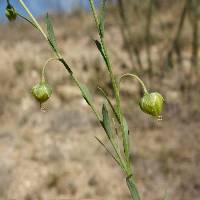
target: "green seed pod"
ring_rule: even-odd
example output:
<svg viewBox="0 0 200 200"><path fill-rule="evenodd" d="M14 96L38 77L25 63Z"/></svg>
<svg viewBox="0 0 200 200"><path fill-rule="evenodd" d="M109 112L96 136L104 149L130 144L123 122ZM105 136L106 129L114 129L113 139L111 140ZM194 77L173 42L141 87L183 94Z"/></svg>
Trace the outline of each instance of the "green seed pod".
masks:
<svg viewBox="0 0 200 200"><path fill-rule="evenodd" d="M17 16L17 12L15 8L11 5L9 5L11 4L7 5L5 12L5 14L9 21L13 21L16 20Z"/></svg>
<svg viewBox="0 0 200 200"><path fill-rule="evenodd" d="M52 93L52 89L48 84L44 82L41 82L39 83L34 86L33 86L32 90L32 94L38 102L42 103L48 100L50 97Z"/></svg>
<svg viewBox="0 0 200 200"><path fill-rule="evenodd" d="M163 107L164 99L161 94L157 93L159 92L154 92L152 93L148 93L144 94L144 95L140 101L139 104L142 111L146 113L156 117L160 117Z"/></svg>

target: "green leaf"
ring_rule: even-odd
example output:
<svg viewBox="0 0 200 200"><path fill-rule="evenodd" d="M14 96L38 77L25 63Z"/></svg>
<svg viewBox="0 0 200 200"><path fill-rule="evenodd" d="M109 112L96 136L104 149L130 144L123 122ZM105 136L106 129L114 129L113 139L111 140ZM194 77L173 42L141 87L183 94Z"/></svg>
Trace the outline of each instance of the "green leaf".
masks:
<svg viewBox="0 0 200 200"><path fill-rule="evenodd" d="M81 92L81 93L85 100L91 108L95 114L100 123L101 123L101 119L100 116L97 111L94 104L93 103L93 99L91 94L89 90L86 85L83 84L78 81L73 75L73 74L72 72L71 76L73 80L74 80L76 84L79 88ZM70 67L69 69L71 70Z"/></svg>
<svg viewBox="0 0 200 200"><path fill-rule="evenodd" d="M105 149L111 156L119 165L121 165L120 162L117 157L113 155L106 145L97 137L95 137L97 140Z"/></svg>
<svg viewBox="0 0 200 200"><path fill-rule="evenodd" d="M47 12L46 19L47 30L48 36L47 34L48 40L53 50L56 54L59 54L59 50L58 50L55 36L53 26L50 18L48 14Z"/></svg>
<svg viewBox="0 0 200 200"><path fill-rule="evenodd" d="M124 140L124 147L125 153L128 158L129 154L129 131L128 124L125 118L126 117L123 117L123 121L121 122L123 122L123 126Z"/></svg>
<svg viewBox="0 0 200 200"><path fill-rule="evenodd" d="M79 83L80 88L83 96L87 103L91 106L92 106L93 99L91 94L88 88L85 84Z"/></svg>
<svg viewBox="0 0 200 200"><path fill-rule="evenodd" d="M107 60L105 54L104 49L101 43L97 40L94 41L103 58L107 65Z"/></svg>
<svg viewBox="0 0 200 200"><path fill-rule="evenodd" d="M17 14L18 16L25 20L37 29L38 29L38 28L33 21L32 21L26 17L18 13Z"/></svg>
<svg viewBox="0 0 200 200"><path fill-rule="evenodd" d="M100 37L102 37L103 39L104 35L104 25L105 21L104 23L105 18L105 14L106 0L101 0L101 5L99 19L99 29Z"/></svg>
<svg viewBox="0 0 200 200"><path fill-rule="evenodd" d="M165 194L163 200L168 200L168 195L166 191L165 190Z"/></svg>
<svg viewBox="0 0 200 200"><path fill-rule="evenodd" d="M105 91L100 87L98 87L98 88L101 93L106 99L110 106L115 116L119 123L119 120L120 122L119 116L114 107L112 104L112 103L108 97Z"/></svg>
<svg viewBox="0 0 200 200"><path fill-rule="evenodd" d="M103 104L102 111L103 119L102 124L109 139L112 138L112 129L111 128L109 116L107 108L105 104Z"/></svg>
<svg viewBox="0 0 200 200"><path fill-rule="evenodd" d="M120 116L121 114L119 109L117 105L115 105L114 108L115 112L117 115L119 119L120 122Z"/></svg>

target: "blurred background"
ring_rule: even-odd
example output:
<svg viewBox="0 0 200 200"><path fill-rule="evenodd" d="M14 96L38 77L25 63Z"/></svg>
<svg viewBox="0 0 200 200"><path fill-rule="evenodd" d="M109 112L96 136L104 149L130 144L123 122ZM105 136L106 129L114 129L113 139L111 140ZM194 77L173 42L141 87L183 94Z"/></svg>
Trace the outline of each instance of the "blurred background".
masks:
<svg viewBox="0 0 200 200"><path fill-rule="evenodd" d="M68 199L93 198L103 200L126 200L130 199L123 175L114 162L96 141L95 136L99 137L106 143L104 132L96 121L95 117L83 100L79 91L72 82L63 66L58 63L50 63L47 69L47 77L54 90L52 98L44 105L45 112L41 111L39 106L31 96L31 87L39 81L42 67L46 60L53 55L51 50L40 34L20 18L10 24L4 16L6 1L0 0L0 6L0 153L0 199L41 200L48 199ZM158 91L164 95L166 103L161 122L141 112L137 104L142 92L137 82L129 80L123 82L121 91L124 111L129 121L131 145L131 157L138 186L142 199L155 200L162 200L166 190L171 200L198 200L200 195L200 122L200 67L199 42L200 2L196 0L108 0L105 30L105 37L115 74L120 75L124 73L137 73L152 91ZM111 84L107 75L105 66L93 42L98 37L92 16L89 11L89 5L87 0L24 0L34 14L39 18L41 25L45 27L44 17L47 11L51 13L59 48L78 78L88 85L94 96L96 106L100 109L104 100L98 92L97 86L104 88L112 99ZM17 0L10 0L21 14L26 15ZM97 8L100 2L96 0Z"/></svg>

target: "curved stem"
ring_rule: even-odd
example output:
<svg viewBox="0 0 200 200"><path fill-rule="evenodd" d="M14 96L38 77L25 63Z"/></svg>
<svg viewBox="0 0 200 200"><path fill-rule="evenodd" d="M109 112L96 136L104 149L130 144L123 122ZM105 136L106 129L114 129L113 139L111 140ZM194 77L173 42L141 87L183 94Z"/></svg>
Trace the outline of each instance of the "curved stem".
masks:
<svg viewBox="0 0 200 200"><path fill-rule="evenodd" d="M47 41L48 39L48 38L46 34L43 30L42 28L35 18L30 11L26 5L23 1L24 0L18 0L19 2L28 14L32 20L35 25L42 34Z"/></svg>
<svg viewBox="0 0 200 200"><path fill-rule="evenodd" d="M148 91L144 83L137 75L128 73L123 75L122 75L119 80L119 86L123 78L127 77L131 77L137 80L138 80L142 87L144 91L144 93L148 93Z"/></svg>
<svg viewBox="0 0 200 200"><path fill-rule="evenodd" d="M36 25L30 20L19 13L17 13L18 16L24 20L28 22L37 29L38 29Z"/></svg>
<svg viewBox="0 0 200 200"><path fill-rule="evenodd" d="M48 63L54 60L58 60L58 58L49 58L45 63L42 69L42 79L41 77L42 82L45 82L45 70Z"/></svg>
<svg viewBox="0 0 200 200"><path fill-rule="evenodd" d="M57 58L51 58L47 60L43 68L42 73L42 81L46 80L45 79L44 75L45 71L45 68L48 63L53 60L57 60L61 62L69 73L72 79L79 88L80 89L82 94L84 94L84 92L79 82L75 76L74 76L72 71L70 67L66 62L62 56L58 53L56 53ZM24 0L18 0L18 1L22 6L28 14L30 17L34 26L35 27L39 30L47 41L48 41L48 38L46 34L43 30L39 23L38 23L36 19L32 14L31 12L23 1ZM99 122L100 120L101 122L101 118L96 109L94 105L90 105L91 108L95 114ZM31 21L30 22L31 24Z"/></svg>
<svg viewBox="0 0 200 200"><path fill-rule="evenodd" d="M120 97L118 85L114 74L113 71L112 65L110 61L106 46L103 37L99 28L99 21L97 13L95 8L94 1L95 0L89 0L91 9L94 17L97 28L99 34L101 47L102 47L102 51L104 60L107 67L112 84L114 95L116 103L116 107L119 117L119 121L120 127L122 134L124 151L126 162L126 168L127 173L129 173L131 172L131 168L129 150L129 144L128 146L126 139L127 141L125 130L124 128L123 117L124 119L123 114L121 108Z"/></svg>

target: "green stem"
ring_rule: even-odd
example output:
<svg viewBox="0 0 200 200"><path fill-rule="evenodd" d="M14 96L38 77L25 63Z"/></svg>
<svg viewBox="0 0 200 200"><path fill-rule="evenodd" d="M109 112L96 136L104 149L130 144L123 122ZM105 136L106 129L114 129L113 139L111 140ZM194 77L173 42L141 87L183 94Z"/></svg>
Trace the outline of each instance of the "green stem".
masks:
<svg viewBox="0 0 200 200"><path fill-rule="evenodd" d="M111 145L112 145L115 152L118 158L120 165L121 169L126 173L126 162L125 164L123 157L122 159L121 153L119 149L116 145L114 141L112 140L114 139L110 139Z"/></svg>
<svg viewBox="0 0 200 200"><path fill-rule="evenodd" d="M114 141L111 138L111 145L112 145L117 156L121 167L124 172L126 172L126 163L125 165L124 161L121 156L120 153L115 145ZM70 76L71 76L73 80L80 89L82 93L82 90L79 82L73 74L73 73L68 65L65 61L64 59L59 59L62 64L63 64L70 74ZM95 106L90 106L93 111L95 114L99 122L101 121L101 118L98 113L94 107Z"/></svg>
<svg viewBox="0 0 200 200"><path fill-rule="evenodd" d="M63 58L59 58L59 60L64 66L69 73L72 79L79 88L82 94L84 94L84 91L83 91L81 86L78 80L74 75L71 69L64 59ZM92 105L90 105L90 106L92 110L95 114L97 118L98 121L101 122L101 118L99 114L96 110L96 108Z"/></svg>
<svg viewBox="0 0 200 200"><path fill-rule="evenodd" d="M138 192L134 179L132 175L131 175L127 177L126 180L127 185L130 191L131 196L133 200L140 200L139 192Z"/></svg>
<svg viewBox="0 0 200 200"><path fill-rule="evenodd" d="M45 63L42 69L42 77L41 78L42 82L45 82L45 70L48 63L54 60L58 60L58 58L49 58Z"/></svg>
<svg viewBox="0 0 200 200"><path fill-rule="evenodd" d="M126 162L126 170L127 176L130 176L131 174L131 179L128 178L127 180L127 184L128 186L133 200L140 200L139 194L137 191L136 185L132 183L134 182L132 175L131 163L129 153L129 145L127 144L127 140L125 131L124 126L124 117L121 108L120 99L119 88L112 70L112 66L109 58L104 40L100 31L99 24L98 15L97 15L93 0L89 0L90 4L93 14L99 35L103 53L104 54L103 56L109 73L112 84L113 89L116 102L116 104L119 116L119 121L120 127L122 134L123 143L124 151Z"/></svg>
<svg viewBox="0 0 200 200"><path fill-rule="evenodd" d="M126 74L125 74L120 77L119 84L121 83L122 79L126 77L130 77L135 79L138 80L142 87L144 91L144 94L148 93L148 91L144 83L137 75L128 73Z"/></svg>
<svg viewBox="0 0 200 200"><path fill-rule="evenodd" d="M82 94L84 94L84 92L81 86L81 85L78 80L74 75L70 67L66 62L62 56L58 53L56 53L57 58L50 58L45 64L42 71L42 80L44 80L44 78L45 68L48 63L53 60L59 60L64 66L70 75L72 79L79 88ZM19 2L28 14L33 22L34 26L35 27L39 30L47 41L48 41L48 38L46 34L43 30L42 28L30 11L23 1L24 0L18 0ZM90 105L90 107L95 114L99 122L101 121L101 118L94 105Z"/></svg>
<svg viewBox="0 0 200 200"><path fill-rule="evenodd" d="M101 35L99 28L99 21L96 12L93 0L89 0L94 15L95 21L96 24L98 29L104 54L106 63L112 83L113 88L116 101L116 105L119 113L119 117L121 132L122 132L125 155L126 160L125 161L122 157L121 159L120 153L114 143L113 142L115 141L111 141L111 145L113 143L114 148L115 152L119 155L117 155L120 160L120 164L122 168L125 172L128 177L127 180L127 184L131 193L133 200L140 200L139 193L138 195L137 189L132 176L131 164L129 156L129 149L126 144L126 140L123 121L124 118L121 109L120 102L120 98L118 85L115 78L112 70L112 66L109 59L105 45L104 41ZM46 62L42 72L44 77L45 66L52 60L57 59L62 63L70 75L72 79L79 88L84 96L84 92L82 87L78 80L74 75L70 67L62 57L62 56L57 53L57 55L56 53L57 58L52 58L50 59ZM22 0L18 0L19 2L29 15L31 19L37 28L48 42L48 38L42 28ZM99 122L102 122L101 118L94 105L89 105L95 114Z"/></svg>
<svg viewBox="0 0 200 200"><path fill-rule="evenodd" d="M17 15L29 23L37 29L38 29L36 25L30 20L25 17L19 13L17 13Z"/></svg>
<svg viewBox="0 0 200 200"><path fill-rule="evenodd" d="M42 28L35 18L30 11L26 5L23 1L24 0L18 0L19 2L28 14L37 28L42 34L47 41L48 39L48 38L45 32L44 32Z"/></svg>
<svg viewBox="0 0 200 200"><path fill-rule="evenodd" d="M99 27L99 23L98 16L96 12L95 6L93 0L89 0L92 12L93 12L93 14L95 21L97 27ZM98 29L99 31L99 28Z"/></svg>
<svg viewBox="0 0 200 200"><path fill-rule="evenodd" d="M98 15L97 15L93 0L89 0L91 8L95 21L100 38L103 51L105 58L106 65L109 72L110 78L112 83L113 91L114 89L114 94L116 102L116 106L117 106L119 113L120 127L123 134L122 133L123 139L124 149L127 162L128 166L128 168L130 168L129 161L129 151L127 147L126 149L125 141L125 137L123 123L123 117L120 104L120 98L118 86L112 70L112 66L108 55L104 40L101 35L100 32L99 28L99 24Z"/></svg>
<svg viewBox="0 0 200 200"><path fill-rule="evenodd" d="M126 162L126 171L128 177L132 172L130 159L129 150L129 146L127 143L126 135L123 122L124 118L121 108L120 97L118 85L115 78L114 74L112 70L112 66L108 55L105 43L99 28L99 22L93 0L89 0L90 4L93 14L97 28L97 29L99 33L100 40L102 47L106 65L109 73L112 84L113 89L116 102L117 109L119 113L119 121L121 132L122 132L122 136L124 151ZM131 188L129 184L129 189L133 199L136 200L140 200L140 198L138 192L136 193L133 191L137 191L136 185L135 184L131 184ZM136 194L133 197L132 193ZM128 180L128 184L130 182L129 178Z"/></svg>

